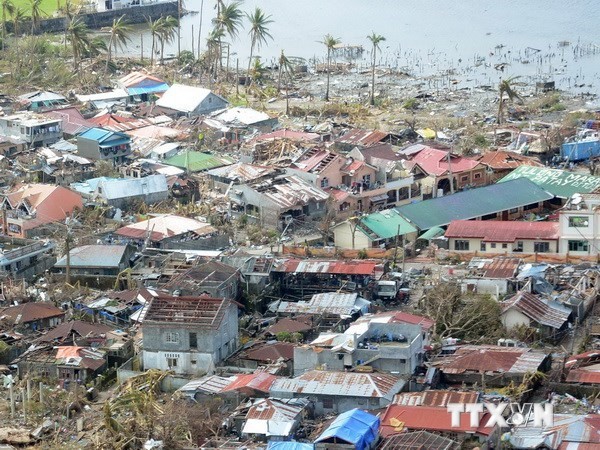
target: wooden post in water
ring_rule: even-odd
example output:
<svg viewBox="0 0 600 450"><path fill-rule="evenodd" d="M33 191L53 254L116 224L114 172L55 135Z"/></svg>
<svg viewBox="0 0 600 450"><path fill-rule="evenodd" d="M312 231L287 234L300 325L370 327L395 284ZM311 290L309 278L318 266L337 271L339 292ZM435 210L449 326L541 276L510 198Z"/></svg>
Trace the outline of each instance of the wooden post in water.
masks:
<svg viewBox="0 0 600 450"><path fill-rule="evenodd" d="M194 44L195 46L194 39L194 35L195 37L194 30L194 24L192 24L191 27L191 31L192 37L191 41L192 49L192 55L195 55L195 49Z"/></svg>

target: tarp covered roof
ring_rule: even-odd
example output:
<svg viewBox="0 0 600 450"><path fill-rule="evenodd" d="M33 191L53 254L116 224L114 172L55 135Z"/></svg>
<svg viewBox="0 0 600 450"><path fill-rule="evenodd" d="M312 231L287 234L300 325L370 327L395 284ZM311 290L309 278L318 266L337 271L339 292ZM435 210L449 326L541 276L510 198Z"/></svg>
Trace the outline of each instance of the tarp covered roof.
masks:
<svg viewBox="0 0 600 450"><path fill-rule="evenodd" d="M314 450L314 444L310 443L305 443L293 441L270 441L267 446L267 450Z"/></svg>
<svg viewBox="0 0 600 450"><path fill-rule="evenodd" d="M369 449L371 443L377 439L380 421L378 417L358 409L354 409L339 415L323 433L316 439L316 443L325 441L335 438L353 444L357 450Z"/></svg>

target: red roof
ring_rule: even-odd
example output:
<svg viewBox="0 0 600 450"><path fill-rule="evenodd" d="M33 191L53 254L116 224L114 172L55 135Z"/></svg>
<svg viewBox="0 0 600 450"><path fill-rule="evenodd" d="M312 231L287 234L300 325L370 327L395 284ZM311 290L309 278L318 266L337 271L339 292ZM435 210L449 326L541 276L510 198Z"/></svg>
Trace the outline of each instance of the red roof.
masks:
<svg viewBox="0 0 600 450"><path fill-rule="evenodd" d="M337 202L341 202L348 198L350 196L350 192L349 191L333 188L331 188L326 190L330 195Z"/></svg>
<svg viewBox="0 0 600 450"><path fill-rule="evenodd" d="M68 108L63 108L44 112L43 115L55 119L61 119L63 132L67 134L74 135L84 131L95 126L93 122L86 120L79 110L73 106Z"/></svg>
<svg viewBox="0 0 600 450"><path fill-rule="evenodd" d="M600 370L596 371L587 370L583 369L572 369L568 374L565 381L569 383L594 384L600 384Z"/></svg>
<svg viewBox="0 0 600 450"><path fill-rule="evenodd" d="M470 427L470 413L461 413L460 427L452 427L451 420L451 415L445 407L406 406L394 404L390 404L381 418L380 434L384 437L386 437L409 430L419 430L434 431L454 433L469 433L487 436L491 434L493 429L485 426L491 415L487 412L482 415L479 427Z"/></svg>
<svg viewBox="0 0 600 450"><path fill-rule="evenodd" d="M481 239L485 242L514 242L519 239L540 240L558 240L559 236L559 224L556 222L530 222L508 221L481 221L457 220L451 222L445 234L445 238L453 238L457 239L470 238Z"/></svg>
<svg viewBox="0 0 600 450"><path fill-rule="evenodd" d="M258 373L237 375L234 381L225 387L221 392L233 391L236 390L248 393L252 393L252 391L257 391L265 393L268 393L274 381L279 378L266 372L260 372Z"/></svg>
<svg viewBox="0 0 600 450"><path fill-rule="evenodd" d="M428 318L422 316L414 315L406 312L398 311L394 313L392 318L391 323L406 323L411 324L420 325L423 330L427 331L432 328L435 322Z"/></svg>
<svg viewBox="0 0 600 450"><path fill-rule="evenodd" d="M295 273L317 273L340 274L369 275L373 274L378 264L376 261L347 261L335 260L331 261L315 260L310 260L288 259L280 266L273 270L276 272Z"/></svg>
<svg viewBox="0 0 600 450"><path fill-rule="evenodd" d="M430 175L439 176L448 173L450 166L453 174L473 169L480 164L478 161L452 154L450 158L450 164L448 164L448 151L427 147L415 155L411 160L406 163L410 167L417 165L425 172Z"/></svg>

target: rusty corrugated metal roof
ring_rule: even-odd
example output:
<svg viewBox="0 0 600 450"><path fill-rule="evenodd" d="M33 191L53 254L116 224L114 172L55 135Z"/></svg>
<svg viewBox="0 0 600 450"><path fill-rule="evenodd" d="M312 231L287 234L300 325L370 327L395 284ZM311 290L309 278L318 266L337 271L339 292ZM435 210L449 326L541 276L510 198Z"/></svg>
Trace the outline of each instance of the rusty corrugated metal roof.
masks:
<svg viewBox="0 0 600 450"><path fill-rule="evenodd" d="M511 309L515 309L537 323L557 329L562 328L568 320L571 314L570 309L555 302L545 301L540 298L536 294L532 294L527 292L519 292L502 303L503 313Z"/></svg>
<svg viewBox="0 0 600 450"><path fill-rule="evenodd" d="M352 145L369 146L376 144L380 142L389 136L389 133L377 130L370 131L358 129L354 129L347 132L342 136L337 139L336 142L346 144Z"/></svg>
<svg viewBox="0 0 600 450"><path fill-rule="evenodd" d="M276 272L297 273L317 273L340 274L369 275L373 275L378 264L376 261L355 260L351 261L333 260L310 260L288 259L282 265L275 269Z"/></svg>
<svg viewBox="0 0 600 450"><path fill-rule="evenodd" d="M402 393L395 396L393 403L396 404L410 406L410 405L419 406L445 407L450 403L459 403L463 404L472 403L477 403L479 400L479 393L471 391L430 390L419 392Z"/></svg>

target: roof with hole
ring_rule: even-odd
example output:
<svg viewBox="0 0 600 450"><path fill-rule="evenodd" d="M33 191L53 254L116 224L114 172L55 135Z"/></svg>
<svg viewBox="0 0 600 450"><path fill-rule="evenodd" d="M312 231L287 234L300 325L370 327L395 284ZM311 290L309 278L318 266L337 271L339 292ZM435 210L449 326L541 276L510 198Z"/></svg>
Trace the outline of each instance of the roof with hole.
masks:
<svg viewBox="0 0 600 450"><path fill-rule="evenodd" d="M524 178L519 178L511 181L463 191L454 194L405 205L396 208L398 212L420 230L426 230L438 226L444 226L449 224L454 220L465 220L479 218L484 216L534 204L552 199L554 195L548 192L531 181Z"/></svg>
<svg viewBox="0 0 600 450"><path fill-rule="evenodd" d="M157 297L153 297L145 317L144 325L151 323L170 323L193 324L202 329L208 329L217 330L225 317L228 307L233 303L228 300L205 297L178 297L160 294Z"/></svg>

